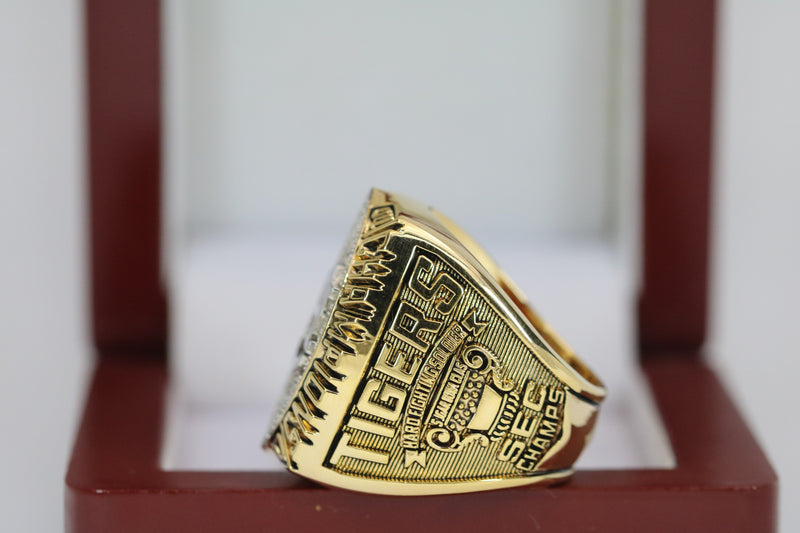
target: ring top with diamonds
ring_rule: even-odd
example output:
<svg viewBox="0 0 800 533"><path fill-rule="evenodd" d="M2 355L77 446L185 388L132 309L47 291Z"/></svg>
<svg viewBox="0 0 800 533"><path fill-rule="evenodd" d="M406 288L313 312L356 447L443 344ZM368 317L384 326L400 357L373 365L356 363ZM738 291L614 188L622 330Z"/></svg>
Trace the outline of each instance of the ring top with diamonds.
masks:
<svg viewBox="0 0 800 533"><path fill-rule="evenodd" d="M605 390L599 379L532 309L523 294L474 240L439 212L400 195L372 190L342 253L298 351L297 362L264 443L275 452L290 470L323 484L365 492L401 495L418 495L479 491L534 483L549 484L569 478L573 464L589 440Z"/></svg>

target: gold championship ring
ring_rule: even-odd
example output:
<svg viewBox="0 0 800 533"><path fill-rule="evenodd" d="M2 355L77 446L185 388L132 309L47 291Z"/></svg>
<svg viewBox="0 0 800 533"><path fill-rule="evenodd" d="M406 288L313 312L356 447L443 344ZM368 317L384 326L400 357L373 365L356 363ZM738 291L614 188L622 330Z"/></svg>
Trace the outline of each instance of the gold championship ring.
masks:
<svg viewBox="0 0 800 533"><path fill-rule="evenodd" d="M413 495L470 492L536 483L548 484L569 478L574 462L590 438L605 391L601 382L532 310L522 294L476 242L442 214L405 197L373 189L354 228L299 349L296 366L263 446L272 448L290 470L322 484L371 493Z"/></svg>

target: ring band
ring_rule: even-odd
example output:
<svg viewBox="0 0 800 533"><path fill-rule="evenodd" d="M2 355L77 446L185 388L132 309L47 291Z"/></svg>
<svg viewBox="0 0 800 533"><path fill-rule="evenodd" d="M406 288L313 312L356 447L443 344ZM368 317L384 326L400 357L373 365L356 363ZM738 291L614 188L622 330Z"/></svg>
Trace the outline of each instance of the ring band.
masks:
<svg viewBox="0 0 800 533"><path fill-rule="evenodd" d="M412 495L470 492L531 484L549 484L569 478L573 464L591 436L605 391L601 382L548 325L535 314L520 291L473 239L440 213L402 196L373 189L343 252L299 350L296 367L264 441L293 472L326 485L370 493Z"/></svg>

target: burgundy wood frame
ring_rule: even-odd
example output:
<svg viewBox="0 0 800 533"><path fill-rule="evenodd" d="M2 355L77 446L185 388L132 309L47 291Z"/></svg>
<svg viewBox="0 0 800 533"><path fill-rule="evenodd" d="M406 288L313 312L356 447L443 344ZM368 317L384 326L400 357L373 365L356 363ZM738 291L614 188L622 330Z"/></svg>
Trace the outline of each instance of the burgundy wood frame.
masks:
<svg viewBox="0 0 800 533"><path fill-rule="evenodd" d="M719 382L701 360L706 314L713 52L714 1L647 1L645 86L644 283L639 309L642 365L678 461L675 469L580 470L567 485L551 489L521 488L478 494L408 498L373 496L323 488L284 472L178 472L161 470L159 460L168 377L166 361L166 303L160 280L160 28L158 0L87 0L93 313L93 327L99 358L66 479L66 522L68 531L257 531L323 528L330 532L376 529L387 532L447 527L454 530L515 531L532 528L553 531L679 531L774 532L777 482L769 463Z"/></svg>
<svg viewBox="0 0 800 533"><path fill-rule="evenodd" d="M639 308L639 335L642 357L667 350L683 350L698 354L705 339L707 303L712 135L715 16L715 0L690 1L649 0L645 14L644 123L643 282Z"/></svg>
<svg viewBox="0 0 800 533"><path fill-rule="evenodd" d="M705 533L715 531L748 533L774 531L775 477L760 449L712 372L695 357L676 354L646 360L643 365L674 450L678 466L674 469L579 470L565 486L546 489L526 487L476 494L405 498L367 495L321 487L287 472L186 472L162 470L159 465L167 378L165 365L143 353L141 358L106 358L98 365L68 477L67 505L69 532L198 531L362 531L403 532L442 529L457 531L556 531Z"/></svg>
<svg viewBox="0 0 800 533"><path fill-rule="evenodd" d="M86 0L90 209L91 225L92 310L94 339L100 357L122 351L149 349L163 350L166 346L167 324L166 301L161 281L161 193L160 2L155 0Z"/></svg>

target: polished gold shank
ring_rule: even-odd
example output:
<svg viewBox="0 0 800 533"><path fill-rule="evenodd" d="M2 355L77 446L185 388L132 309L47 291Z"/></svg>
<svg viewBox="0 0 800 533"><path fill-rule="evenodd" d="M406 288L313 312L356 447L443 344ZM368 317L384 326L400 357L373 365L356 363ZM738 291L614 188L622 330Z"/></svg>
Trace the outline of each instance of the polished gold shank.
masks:
<svg viewBox="0 0 800 533"><path fill-rule="evenodd" d="M529 305L526 298L478 244L442 214L402 196L373 189L352 245L346 251L340 275L322 312L318 332L310 334L295 377L265 441L292 471L321 483L357 491L403 495L469 492L535 483L549 484L569 477L573 463L590 438L605 390L601 382Z"/></svg>

